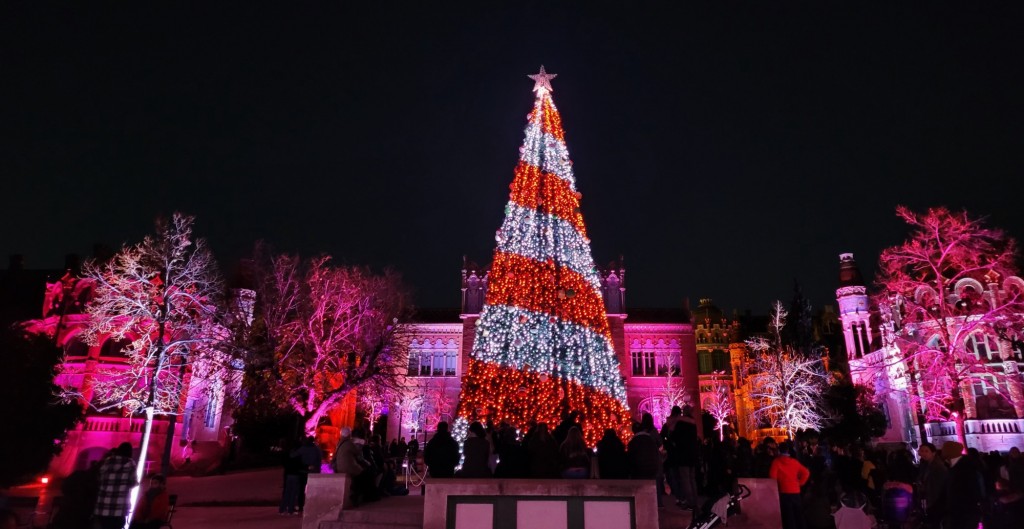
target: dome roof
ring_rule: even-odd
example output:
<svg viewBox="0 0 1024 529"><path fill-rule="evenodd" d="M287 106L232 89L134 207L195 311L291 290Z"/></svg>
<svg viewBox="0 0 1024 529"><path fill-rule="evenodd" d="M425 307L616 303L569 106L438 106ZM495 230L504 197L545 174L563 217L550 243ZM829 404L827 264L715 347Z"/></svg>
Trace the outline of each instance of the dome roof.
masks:
<svg viewBox="0 0 1024 529"><path fill-rule="evenodd" d="M692 322L697 325L710 324L708 325L720 324L725 317L724 312L714 305L711 298L701 298L697 308L692 310Z"/></svg>

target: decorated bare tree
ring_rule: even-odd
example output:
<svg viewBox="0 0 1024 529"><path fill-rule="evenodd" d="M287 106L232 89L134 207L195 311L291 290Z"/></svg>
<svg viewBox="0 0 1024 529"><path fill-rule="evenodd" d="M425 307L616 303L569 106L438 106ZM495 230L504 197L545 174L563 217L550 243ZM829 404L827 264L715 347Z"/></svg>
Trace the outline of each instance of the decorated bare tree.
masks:
<svg viewBox="0 0 1024 529"><path fill-rule="evenodd" d="M442 421L446 421L451 422L453 413L455 410L455 399L451 399L442 379L432 383L428 382L425 386L424 397L424 421L425 431L436 431L438 423Z"/></svg>
<svg viewBox="0 0 1024 529"><path fill-rule="evenodd" d="M702 405L703 409L715 420L715 430L719 431L720 440L724 440L725 427L729 426L729 420L735 413L733 402L730 395L728 383L716 377L713 382L712 392L704 397ZM720 371L714 375L723 375L724 373Z"/></svg>
<svg viewBox="0 0 1024 529"><path fill-rule="evenodd" d="M389 411L392 403L397 403L401 401L403 392L386 384L377 385L371 384L363 387L359 392L358 397L358 405L363 416L370 423L371 433L375 430L377 424L384 414Z"/></svg>
<svg viewBox="0 0 1024 529"><path fill-rule="evenodd" d="M754 355L750 370L751 389L750 396L754 404L752 418L756 424L768 424L772 427L785 430L790 438L799 430L820 430L828 421L828 413L822 402L822 395L828 386L828 377L823 371L820 359L803 357L782 342L782 333L786 323L787 313L780 301L775 301L770 318L768 337L757 337L746 342Z"/></svg>
<svg viewBox="0 0 1024 529"><path fill-rule="evenodd" d="M87 263L82 273L95 282L94 296L86 308L90 318L84 337L94 344L103 339L126 340L125 362L116 366L101 368L86 387L65 387L61 394L68 400L82 400L100 411L121 411L127 414L143 413L145 420L136 475L140 483L145 468L154 417L161 414L173 415L179 413L185 376L192 377L193 383L204 379L213 380L224 375L228 366L217 345L226 335L219 321L223 285L213 257L204 240L193 236L194 217L176 213L171 218L157 220L155 233L137 244L124 247L106 263ZM169 442L163 465L169 466ZM137 486L132 493L132 507L137 495ZM169 427L174 428L175 420L169 420Z"/></svg>
<svg viewBox="0 0 1024 529"><path fill-rule="evenodd" d="M262 376L278 402L292 409L302 417L306 434L313 434L321 419L354 389L367 388L380 392L397 387L407 365L407 340L402 339L403 323L411 309L409 297L397 273L388 271L378 275L363 267L333 265L329 257L318 257L304 262L295 256L272 254L258 247L256 258L257 304L257 320L248 342L252 355L253 374Z"/></svg>
<svg viewBox="0 0 1024 529"><path fill-rule="evenodd" d="M662 378L661 383L648 389L648 396L637 409L637 413L650 413L654 419L656 425L660 425L670 414L673 407L677 406L681 407L692 404L692 398L690 393L675 370L669 370Z"/></svg>
<svg viewBox="0 0 1024 529"><path fill-rule="evenodd" d="M968 410L966 400L972 386L987 387L1007 402L1014 393L1020 402L1021 382L1011 342L1024 334L1023 283L1016 276L1016 242L1001 230L986 227L981 219L972 218L965 212L952 212L945 208L935 208L921 214L899 206L896 213L911 227L907 241L882 251L877 283L881 290L876 300L882 314L882 334L886 357L874 368L883 368L908 382L895 384L891 390L903 392L926 420L954 420L961 444L967 445L964 424Z"/></svg>

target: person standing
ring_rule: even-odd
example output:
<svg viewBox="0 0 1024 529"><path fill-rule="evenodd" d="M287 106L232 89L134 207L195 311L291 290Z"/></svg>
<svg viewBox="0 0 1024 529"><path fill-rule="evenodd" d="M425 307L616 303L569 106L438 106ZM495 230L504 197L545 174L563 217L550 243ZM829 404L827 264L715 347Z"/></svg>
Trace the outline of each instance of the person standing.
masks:
<svg viewBox="0 0 1024 529"><path fill-rule="evenodd" d="M1024 459L1019 448L1015 446L1010 449L1005 463L999 468L999 477L1009 482L1009 486L1015 491L1024 493Z"/></svg>
<svg viewBox="0 0 1024 529"><path fill-rule="evenodd" d="M589 478L590 472L591 457L591 452L585 443L579 428L571 427L568 432L565 440L561 445L559 449L559 467L562 479L584 479Z"/></svg>
<svg viewBox="0 0 1024 529"><path fill-rule="evenodd" d="M409 447L406 441L404 436L400 437L397 443L396 453L394 457L399 460L405 459L409 452Z"/></svg>
<svg viewBox="0 0 1024 529"><path fill-rule="evenodd" d="M597 443L598 474L601 479L628 479L628 467L625 446L614 430L609 428L605 430L604 435Z"/></svg>
<svg viewBox="0 0 1024 529"><path fill-rule="evenodd" d="M454 470L459 462L459 451L458 444L449 432L449 426L446 421L442 421L437 424L437 429L434 435L424 448L424 461L428 468L429 476L435 478L454 478Z"/></svg>
<svg viewBox="0 0 1024 529"><path fill-rule="evenodd" d="M569 413L563 414L563 418L561 423L557 425L552 434L558 445L561 445L565 440L570 429L574 427L581 430L583 429L579 421L580 413L579 411L570 411Z"/></svg>
<svg viewBox="0 0 1024 529"><path fill-rule="evenodd" d="M529 465L529 477L537 479L558 478L558 457L559 445L549 431L546 423L539 423L530 437L527 446Z"/></svg>
<svg viewBox="0 0 1024 529"><path fill-rule="evenodd" d="M473 422L468 429L468 436L463 446L464 462L458 477L467 478L486 478L491 477L489 463L492 450L481 422Z"/></svg>
<svg viewBox="0 0 1024 529"><path fill-rule="evenodd" d="M309 474L314 473L320 473L323 457L321 450L316 444L313 436L306 436L302 445L296 450L296 454L300 460L303 468L299 475L297 509L300 513L304 508L306 492Z"/></svg>
<svg viewBox="0 0 1024 529"><path fill-rule="evenodd" d="M160 474L156 474L150 477L149 487L140 498L131 525L131 529L160 529L165 523L170 510L169 495L166 486L166 478Z"/></svg>
<svg viewBox="0 0 1024 529"><path fill-rule="evenodd" d="M699 456L701 449L701 444L697 432L696 424L692 417L692 409L688 406L684 406L682 418L676 422L669 439L671 448L669 455L670 461L668 468L677 473L675 478L678 485L678 495L676 499L681 507L693 509L696 514L699 508L697 491L696 472L699 462Z"/></svg>
<svg viewBox="0 0 1024 529"><path fill-rule="evenodd" d="M675 426L683 417L683 412L681 407L677 405L671 408L669 416L665 420L660 431L659 440L659 447L663 448L662 453L664 457L663 470L663 479L668 485L672 496L677 498L677 504L682 505L679 499L682 495L679 479L680 474L676 460L672 453L672 443L670 438Z"/></svg>
<svg viewBox="0 0 1024 529"><path fill-rule="evenodd" d="M96 522L100 529L119 529L124 527L130 507L130 491L137 483L135 472L136 464L132 457L132 447L130 443L124 442L110 452L101 464L99 470L99 484L96 502L93 512Z"/></svg>
<svg viewBox="0 0 1024 529"><path fill-rule="evenodd" d="M289 450L284 454L283 469L283 483L281 500L279 506L279 515L296 515L299 492L300 473L304 473L304 467L296 449Z"/></svg>
<svg viewBox="0 0 1024 529"><path fill-rule="evenodd" d="M83 527L89 527L96 501L98 481L98 472L101 461L93 461L87 469L76 470L61 483L62 502L54 517L51 527L53 529L79 529Z"/></svg>
<svg viewBox="0 0 1024 529"><path fill-rule="evenodd" d="M779 447L779 455L772 461L769 471L769 477L776 480L778 484L783 529L804 529L805 523L801 501L801 488L810 478L810 471L792 456L793 445L791 441L785 441Z"/></svg>
<svg viewBox="0 0 1024 529"><path fill-rule="evenodd" d="M410 440L407 446L407 452L410 464L414 463L416 461L419 454L419 442L415 437Z"/></svg>
<svg viewBox="0 0 1024 529"><path fill-rule="evenodd" d="M918 500L924 521L929 527L938 527L945 514L945 496L947 487L948 469L943 462L934 445L928 442L923 442L918 449L918 455L921 461L918 472L917 486Z"/></svg>
<svg viewBox="0 0 1024 529"><path fill-rule="evenodd" d="M630 479L643 480L650 480L658 483L657 478L661 464L657 441L653 439L649 432L643 429L638 423L634 423L634 434L627 446L627 456ZM663 508L662 491L656 491L657 503L659 508Z"/></svg>
<svg viewBox="0 0 1024 529"><path fill-rule="evenodd" d="M964 446L957 441L946 441L941 450L942 458L948 462L949 468L946 493L946 502L948 509L946 521L943 525L943 529L976 529L980 522L981 514L980 507L985 495L984 483L980 467L974 459L963 454Z"/></svg>
<svg viewBox="0 0 1024 529"><path fill-rule="evenodd" d="M498 457L489 460L487 465L494 464L494 477L501 478L523 478L528 477L529 462L525 446L519 442L516 430L509 424L502 422L493 436L487 436L494 439L494 451Z"/></svg>

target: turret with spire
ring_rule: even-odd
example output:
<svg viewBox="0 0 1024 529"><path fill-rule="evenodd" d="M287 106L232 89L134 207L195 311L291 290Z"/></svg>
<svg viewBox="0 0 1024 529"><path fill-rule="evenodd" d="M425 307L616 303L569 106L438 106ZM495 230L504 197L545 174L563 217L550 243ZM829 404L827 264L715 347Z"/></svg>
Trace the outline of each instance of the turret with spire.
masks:
<svg viewBox="0 0 1024 529"><path fill-rule="evenodd" d="M871 340L872 332L870 319L869 300L863 278L852 253L841 253L840 257L839 286L836 293L839 308L839 317L842 323L848 359L859 358L871 352Z"/></svg>

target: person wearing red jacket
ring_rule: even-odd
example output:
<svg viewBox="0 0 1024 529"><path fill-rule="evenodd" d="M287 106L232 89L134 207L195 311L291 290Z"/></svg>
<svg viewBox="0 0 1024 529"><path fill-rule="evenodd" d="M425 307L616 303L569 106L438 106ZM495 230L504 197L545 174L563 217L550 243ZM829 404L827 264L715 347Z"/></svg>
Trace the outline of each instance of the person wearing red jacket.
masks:
<svg viewBox="0 0 1024 529"><path fill-rule="evenodd" d="M810 474L808 469L792 456L793 445L791 441L785 441L779 445L779 456L772 461L769 471L769 477L776 480L778 484L783 529L804 529L805 525L800 494L802 486L808 481Z"/></svg>

